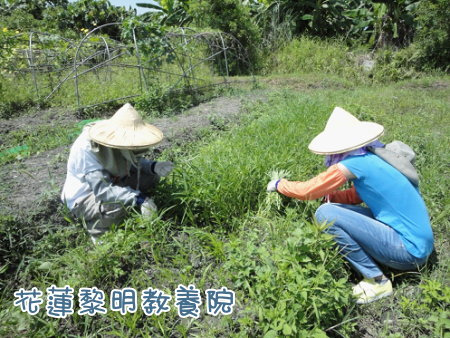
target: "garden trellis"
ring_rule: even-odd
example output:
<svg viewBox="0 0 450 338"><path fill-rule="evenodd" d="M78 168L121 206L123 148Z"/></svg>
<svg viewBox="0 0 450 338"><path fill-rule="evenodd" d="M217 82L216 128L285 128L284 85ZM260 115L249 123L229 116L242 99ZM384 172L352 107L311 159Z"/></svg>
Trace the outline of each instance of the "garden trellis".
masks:
<svg viewBox="0 0 450 338"><path fill-rule="evenodd" d="M166 33L160 37L157 43L132 29L129 39L113 39L101 33L104 28L122 23L109 23L84 32L85 36L79 40L73 40L45 32L18 33L3 40L3 45L9 48L2 53L0 63L5 81L21 81L26 83L32 96L39 102L57 100L58 95L72 98L75 106L83 108L136 97L149 92L156 86L161 89L158 93L189 93L193 95L205 89L220 85L227 85L233 82L231 76L237 73L251 73L252 66L245 50L237 39L229 34L221 32L199 32L189 28L179 28Z"/></svg>

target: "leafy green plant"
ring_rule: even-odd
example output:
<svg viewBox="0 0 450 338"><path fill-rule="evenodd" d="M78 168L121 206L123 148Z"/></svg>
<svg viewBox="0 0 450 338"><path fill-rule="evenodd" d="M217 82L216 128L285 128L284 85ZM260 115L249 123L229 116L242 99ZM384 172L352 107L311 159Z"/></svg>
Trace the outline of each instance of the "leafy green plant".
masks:
<svg viewBox="0 0 450 338"><path fill-rule="evenodd" d="M227 257L224 269L229 271L232 280L246 302L245 312L257 322L260 331L251 334L274 336L297 336L302 332L330 326L343 318L345 308L351 301L350 293L338 253L331 249L333 244L330 236L323 234L319 226L300 220L297 212L290 209L283 218L271 217L252 218L247 220L242 230L246 236L231 241L226 247ZM268 225L281 228L275 235L268 235ZM242 330L250 329L245 320L241 320Z"/></svg>
<svg viewBox="0 0 450 338"><path fill-rule="evenodd" d="M336 40L323 41L315 38L302 37L294 40L279 50L273 53L267 67L271 73L289 74L296 73L306 73L323 72L333 74L338 74L348 79L352 79L363 80L364 75L361 70L355 65L355 61L348 47L340 41Z"/></svg>
<svg viewBox="0 0 450 338"><path fill-rule="evenodd" d="M19 56L17 49L26 47L27 43L29 43L29 34L21 34L20 31L6 27L2 27L0 30L0 65L1 73L3 74L11 72L13 69L11 62L15 57ZM25 64L24 60L18 64Z"/></svg>
<svg viewBox="0 0 450 338"><path fill-rule="evenodd" d="M406 323L409 320L418 320L422 327L422 330L426 330L431 333L432 332L437 336L442 337L445 331L447 331L450 327L450 320L447 318L450 313L447 308L450 301L450 287L447 286L436 280L425 279L419 286L420 291L416 297L408 298L403 296L400 303Z"/></svg>
<svg viewBox="0 0 450 338"><path fill-rule="evenodd" d="M165 54L165 58L169 63L174 60L173 52L169 43L164 37L166 30L165 26L161 26L154 22L147 22L138 17L130 17L122 22L121 29L121 38L126 41L132 42L137 44L139 51L139 57L142 57L144 64L150 67L155 67L155 65L160 66L163 60L161 57ZM130 45L130 52L136 52L133 47L133 45Z"/></svg>
<svg viewBox="0 0 450 338"><path fill-rule="evenodd" d="M112 23L119 22L119 23L135 15L133 10L128 10L124 7L114 6L107 0L77 0L79 1L69 3L66 8L59 6L45 12L45 19L50 20L57 20L59 30L62 31L69 29L79 31L82 29L91 30L102 25ZM118 39L120 36L120 26L116 25L103 28L102 32L113 38Z"/></svg>
<svg viewBox="0 0 450 338"><path fill-rule="evenodd" d="M269 17L276 13L278 17L277 21L280 23L291 21L292 23L291 27L293 35L297 37L305 33L310 35L324 38L325 37L345 36L361 34L361 31L368 26L367 13L366 9L369 7L367 1L360 1L354 0L350 1L338 0L314 1L306 1L302 2L291 0L275 0L273 1L267 1L268 5L262 9L262 13L257 13L260 18ZM267 19L259 22L267 22Z"/></svg>
<svg viewBox="0 0 450 338"><path fill-rule="evenodd" d="M145 112L150 116L154 117L158 117L175 112L180 112L192 106L202 100L202 94L208 96L206 88L202 90L191 89L187 88L173 89L167 84L151 83L146 92L134 100L136 108Z"/></svg>
<svg viewBox="0 0 450 338"><path fill-rule="evenodd" d="M439 68L445 71L449 71L450 47L450 23L447 19L450 15L450 8L447 1L443 0L432 0L428 1L421 1L418 6L416 20L418 25L418 29L414 41L420 52L420 56L419 61L422 67L434 67Z"/></svg>
<svg viewBox="0 0 450 338"><path fill-rule="evenodd" d="M260 57L257 47L260 40L260 33L250 14L250 8L238 0L214 0L210 1L190 0L189 13L192 15L194 24L199 27L209 27L230 34L237 39L247 53L248 62L242 63L242 55L234 55L228 52L227 56L229 65L228 68L230 75L251 74L253 69L257 69ZM220 39L217 44L220 46Z"/></svg>
<svg viewBox="0 0 450 338"><path fill-rule="evenodd" d="M68 0L4 0L0 2L0 13L3 15L9 15L15 11L22 11L31 14L34 18L39 20L43 19L45 11L49 8L54 7L58 7L67 8Z"/></svg>
<svg viewBox="0 0 450 338"><path fill-rule="evenodd" d="M412 46L398 51L394 51L389 49L379 50L375 55L375 66L372 71L372 75L375 80L381 82L396 81L419 77L420 73L416 71L414 63L417 61L417 50Z"/></svg>
<svg viewBox="0 0 450 338"><path fill-rule="evenodd" d="M193 19L188 13L189 4L189 0L161 0L163 1L158 1L159 5L151 3L137 3L137 7L149 8L160 12L155 13L155 11L150 11L143 14L141 16L145 21L150 21L156 17L160 20L160 25L177 26L187 26Z"/></svg>

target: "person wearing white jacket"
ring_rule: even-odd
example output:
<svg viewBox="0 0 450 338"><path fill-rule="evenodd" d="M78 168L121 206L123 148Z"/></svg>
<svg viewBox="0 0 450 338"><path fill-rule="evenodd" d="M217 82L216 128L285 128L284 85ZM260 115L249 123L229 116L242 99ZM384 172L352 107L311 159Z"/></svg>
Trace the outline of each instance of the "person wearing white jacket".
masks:
<svg viewBox="0 0 450 338"><path fill-rule="evenodd" d="M109 119L96 122L85 126L81 134L72 145L67 166L67 177L62 191L61 198L76 218L82 219L94 243L96 243L99 237L111 228L112 224L120 224L126 216L127 212L126 207L131 206L138 207L143 215L149 216L156 212L157 208L153 200L145 194L158 183L161 177L169 175L173 168L173 162L158 162L145 159L143 155L151 147L159 143L163 138L163 133L156 127L143 121L139 114L128 102Z"/></svg>

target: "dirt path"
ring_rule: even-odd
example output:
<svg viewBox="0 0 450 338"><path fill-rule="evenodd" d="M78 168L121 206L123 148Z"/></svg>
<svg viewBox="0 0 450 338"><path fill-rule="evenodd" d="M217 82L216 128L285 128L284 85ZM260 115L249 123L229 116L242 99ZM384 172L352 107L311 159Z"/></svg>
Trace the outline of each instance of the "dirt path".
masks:
<svg viewBox="0 0 450 338"><path fill-rule="evenodd" d="M60 147L35 155L23 160L0 167L0 213L17 214L33 209L33 205L46 198L57 198L64 183L66 171L66 162L70 149L70 145ZM152 120L151 122L163 131L165 138L154 150L155 158L164 150L175 144L182 144L196 139L203 128L219 127L236 121L246 111L241 109L244 102L254 102L258 100L265 100L264 92L246 94L241 97L220 97L199 105L177 116ZM38 125L51 121L62 121L77 122L74 117L65 115L61 116L46 112L44 117L38 113L33 116L21 117L0 122L2 132L21 129L31 125Z"/></svg>

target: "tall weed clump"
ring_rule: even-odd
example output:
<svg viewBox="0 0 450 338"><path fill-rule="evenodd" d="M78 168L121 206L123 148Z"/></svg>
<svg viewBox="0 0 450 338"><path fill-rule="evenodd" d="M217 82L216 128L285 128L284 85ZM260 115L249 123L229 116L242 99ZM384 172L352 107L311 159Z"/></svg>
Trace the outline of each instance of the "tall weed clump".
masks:
<svg viewBox="0 0 450 338"><path fill-rule="evenodd" d="M406 48L398 49L391 47L370 51L366 48L351 49L341 40L322 40L304 36L291 41L281 48L272 53L266 60L266 66L264 72L274 75L326 74L332 78L337 76L354 84L359 83L367 84L392 82L409 79L424 77L423 69L430 68L430 60L438 60L434 58L428 58L427 53L435 53L438 49L444 56L449 50L441 46L434 46L435 51L423 51L427 48L424 42L413 44ZM445 70L441 60L440 67ZM442 39L447 38L441 34ZM441 45L446 44L440 41Z"/></svg>
<svg viewBox="0 0 450 338"><path fill-rule="evenodd" d="M356 65L348 48L345 44L336 40L323 40L303 36L293 40L270 56L267 67L271 74L277 74L310 73L315 72L328 73L336 75L343 75L347 78L362 78L361 69Z"/></svg>
<svg viewBox="0 0 450 338"><path fill-rule="evenodd" d="M450 15L450 7L447 0L434 0L430 1L420 1L418 7L416 21L419 27L417 31L414 43L419 51L419 56L417 64L424 68L439 68L445 71L449 72L450 46L450 22L448 19Z"/></svg>
<svg viewBox="0 0 450 338"><path fill-rule="evenodd" d="M195 25L199 27L217 29L220 31L230 34L235 37L246 52L246 58L252 67L248 67L247 63L241 64L240 55L236 55L231 49L228 53L227 59L228 65L228 71L233 75L251 74L253 69L257 68L259 61L259 52L257 47L261 39L261 35L258 27L251 16L250 6L246 6L240 0L212 0L208 1L192 0L189 4L190 7L189 12L193 17ZM219 60L219 64L223 62L223 60Z"/></svg>
<svg viewBox="0 0 450 338"><path fill-rule="evenodd" d="M412 45L407 48L396 50L389 48L378 50L375 55L375 65L371 73L375 81L382 83L385 82L405 80L413 78L417 78L421 75L415 68L417 61L417 49Z"/></svg>
<svg viewBox="0 0 450 338"><path fill-rule="evenodd" d="M202 147L194 159L186 160L179 164L180 170L178 176L174 176L174 183L178 186L174 194L178 203L183 204L184 214L184 219L200 224L211 223L228 223L234 217L240 217L257 208L259 204L266 196L266 186L269 179L267 173L275 169L289 170L293 177L304 177L309 175L317 163L313 156L306 148L311 138L311 130L316 130L328 109L314 105L305 106L293 101L281 103L279 100L277 105L273 106L269 103L255 108L263 112L260 117L244 127L234 129L229 133Z"/></svg>

